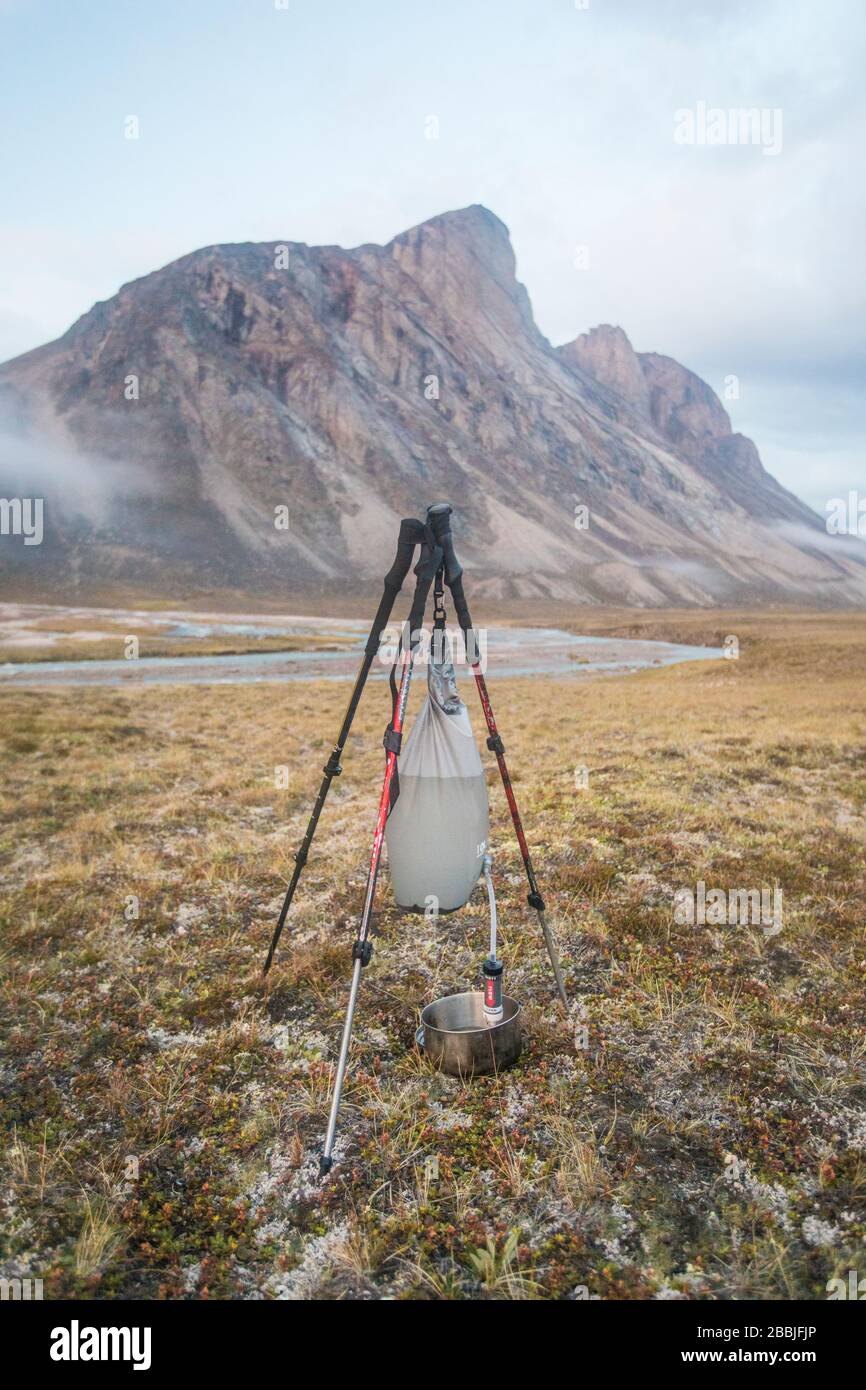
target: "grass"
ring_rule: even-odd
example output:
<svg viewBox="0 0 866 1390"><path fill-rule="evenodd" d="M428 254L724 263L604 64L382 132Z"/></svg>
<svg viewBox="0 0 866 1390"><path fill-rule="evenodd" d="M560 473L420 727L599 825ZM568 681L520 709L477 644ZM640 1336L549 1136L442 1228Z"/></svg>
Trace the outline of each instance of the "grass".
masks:
<svg viewBox="0 0 866 1390"><path fill-rule="evenodd" d="M489 777L506 987L525 1004L525 1052L513 1070L468 1084L433 1073L411 1046L419 1010L434 994L475 987L486 936L483 893L441 925L398 915L382 875L373 961L364 977L334 1173L321 1183L316 1170L351 969L350 946L363 889L388 710L383 689L370 688L267 986L260 965L347 692L341 683L0 693L0 921L2 925L4 1274L43 1278L46 1297L582 1298L825 1298L827 1280L861 1267L866 1227L866 1054L864 1048L866 821L866 653L862 615L592 614L572 616L574 629L715 643L736 633L741 658L607 678L497 681L491 693L574 1005L569 1019L559 1010L542 940L526 905L520 863L494 767ZM783 889L783 932L769 938L759 926L677 925L673 894L702 880L710 887ZM275 766L289 766L289 788L276 789ZM477 732L481 715L463 679Z"/></svg>

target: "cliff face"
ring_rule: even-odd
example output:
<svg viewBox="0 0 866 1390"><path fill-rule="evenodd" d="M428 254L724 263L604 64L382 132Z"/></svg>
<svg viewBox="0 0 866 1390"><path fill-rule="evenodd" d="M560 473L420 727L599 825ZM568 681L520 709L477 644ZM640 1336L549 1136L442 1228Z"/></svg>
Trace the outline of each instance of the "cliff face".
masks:
<svg viewBox="0 0 866 1390"><path fill-rule="evenodd" d="M631 422L646 435L659 441L713 482L728 498L743 506L748 512L772 522L799 524L816 532L822 523L811 510L780 486L762 466L757 449L750 439L732 431L730 420L715 392L699 377L672 359L655 353L635 353L623 329L603 324L557 350L562 360L586 374L612 394L618 405L618 418Z"/></svg>
<svg viewBox="0 0 866 1390"><path fill-rule="evenodd" d="M124 288L80 319L61 339L0 367L0 491L45 496L45 542L27 549L16 536L0 540L0 573L78 595L107 580L177 595L222 586L276 596L378 580L392 557L396 520L444 497L457 507L460 550L476 592L638 603L744 601L862 602L866 597L866 566L847 552L831 555L821 520L769 478L751 442L733 432L711 388L669 358L634 352L622 330L602 327L557 350L536 329L505 226L488 210L474 207L436 217L387 244L349 250L284 243L206 247ZM590 509L587 529L574 526L579 504ZM288 530L274 525L280 507L289 507Z"/></svg>

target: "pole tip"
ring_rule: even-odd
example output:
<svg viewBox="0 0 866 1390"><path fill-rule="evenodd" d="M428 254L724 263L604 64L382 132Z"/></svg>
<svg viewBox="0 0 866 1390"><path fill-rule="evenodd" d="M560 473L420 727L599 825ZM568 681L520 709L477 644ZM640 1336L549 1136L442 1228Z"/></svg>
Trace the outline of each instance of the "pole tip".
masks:
<svg viewBox="0 0 866 1390"><path fill-rule="evenodd" d="M319 1173L320 1177L326 1176L331 1170L333 1163L332 1157L323 1153L320 1157L319 1168Z"/></svg>

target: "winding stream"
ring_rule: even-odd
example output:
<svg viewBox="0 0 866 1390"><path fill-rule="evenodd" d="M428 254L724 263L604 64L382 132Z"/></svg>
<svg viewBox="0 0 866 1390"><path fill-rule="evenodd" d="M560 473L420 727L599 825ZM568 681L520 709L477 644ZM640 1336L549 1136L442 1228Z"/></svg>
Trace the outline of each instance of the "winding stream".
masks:
<svg viewBox="0 0 866 1390"><path fill-rule="evenodd" d="M244 640L267 637L302 638L336 642L336 650L253 652L241 655L140 657L132 660L40 660L36 662L0 662L0 689L14 687L34 688L171 684L238 684L308 680L351 680L357 672L368 628L364 621L297 617L137 613L133 610L44 609L38 614L62 612L81 620L80 639L99 637L98 622L150 624L161 637L178 639L222 637ZM655 641L573 635L563 629L515 626L486 628L481 650L486 669L498 676L562 676L633 671L688 661L721 658L723 649ZM0 629L7 641L26 640L49 651L52 637L24 636L26 619L14 605L2 605ZM458 675L465 662L459 631L453 646ZM384 655L371 674L386 678L391 659Z"/></svg>

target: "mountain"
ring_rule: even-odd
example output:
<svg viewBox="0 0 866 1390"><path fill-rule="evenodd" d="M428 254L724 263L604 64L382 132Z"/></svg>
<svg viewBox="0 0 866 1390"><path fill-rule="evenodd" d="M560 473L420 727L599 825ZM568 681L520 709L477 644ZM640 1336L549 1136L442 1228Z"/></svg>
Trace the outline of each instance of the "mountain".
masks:
<svg viewBox="0 0 866 1390"><path fill-rule="evenodd" d="M396 520L444 497L457 508L456 535L475 593L644 604L778 601L861 604L866 598L866 563L847 544L833 546L820 519L766 474L752 442L734 433L719 400L705 383L668 357L634 352L622 329L603 326L555 349L536 328L505 225L485 208L475 206L433 218L388 243L346 250L285 242L206 247L126 286L83 316L60 339L0 366L0 493L44 496L44 542L27 548L19 535L0 539L0 578L77 596L113 582L178 598L224 588L277 597L372 584L391 562ZM279 507L288 507L288 530L274 525Z"/></svg>

